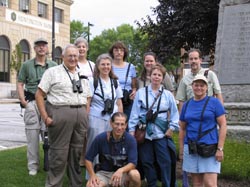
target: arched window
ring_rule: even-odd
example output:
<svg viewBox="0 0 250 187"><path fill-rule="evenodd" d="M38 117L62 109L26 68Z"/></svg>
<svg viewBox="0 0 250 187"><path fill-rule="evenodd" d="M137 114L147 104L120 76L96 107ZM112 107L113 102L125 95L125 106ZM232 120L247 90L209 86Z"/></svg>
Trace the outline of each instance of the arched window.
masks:
<svg viewBox="0 0 250 187"><path fill-rule="evenodd" d="M5 82L9 82L10 80L10 46L9 41L6 36L0 35L0 81Z"/></svg>
<svg viewBox="0 0 250 187"><path fill-rule="evenodd" d="M62 62L62 48L58 46L58 47L55 48L55 62L57 62L57 64L61 64Z"/></svg>
<svg viewBox="0 0 250 187"><path fill-rule="evenodd" d="M24 40L21 40L19 44L20 44L22 53L22 62L24 62L28 60L29 58L30 60L30 49L29 45L27 41L23 39Z"/></svg>

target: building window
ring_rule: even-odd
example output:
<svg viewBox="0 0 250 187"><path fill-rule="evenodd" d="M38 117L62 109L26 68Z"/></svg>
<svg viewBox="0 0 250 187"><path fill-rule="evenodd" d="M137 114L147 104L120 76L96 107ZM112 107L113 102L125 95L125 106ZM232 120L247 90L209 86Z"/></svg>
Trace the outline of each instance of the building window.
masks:
<svg viewBox="0 0 250 187"><path fill-rule="evenodd" d="M55 21L58 22L62 23L63 21L63 10L59 9L60 8L55 8Z"/></svg>
<svg viewBox="0 0 250 187"><path fill-rule="evenodd" d="M3 6L8 7L9 5L8 0L0 0L0 6Z"/></svg>
<svg viewBox="0 0 250 187"><path fill-rule="evenodd" d="M29 12L30 3L29 0L19 0L19 10L24 12L27 13Z"/></svg>
<svg viewBox="0 0 250 187"><path fill-rule="evenodd" d="M62 64L62 48L60 47L56 47L54 53L55 53L54 57L55 55L55 62L57 62L57 64Z"/></svg>
<svg viewBox="0 0 250 187"><path fill-rule="evenodd" d="M39 2L38 3L38 16L40 17L47 18L47 5L43 3Z"/></svg>
<svg viewBox="0 0 250 187"><path fill-rule="evenodd" d="M0 81L3 82L9 82L10 80L10 47L9 42L5 36L0 36Z"/></svg>
<svg viewBox="0 0 250 187"><path fill-rule="evenodd" d="M24 62L30 59L30 48L28 42L25 40L21 40L20 43L22 54L22 62Z"/></svg>

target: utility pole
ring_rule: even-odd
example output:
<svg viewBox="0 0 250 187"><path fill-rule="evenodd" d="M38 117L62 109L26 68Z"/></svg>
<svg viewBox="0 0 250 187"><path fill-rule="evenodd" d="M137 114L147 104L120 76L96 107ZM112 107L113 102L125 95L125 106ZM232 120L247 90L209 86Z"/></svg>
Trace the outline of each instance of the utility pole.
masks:
<svg viewBox="0 0 250 187"><path fill-rule="evenodd" d="M90 39L90 27L95 25L93 23L92 25L89 21L88 23L88 27L87 40L89 45Z"/></svg>
<svg viewBox="0 0 250 187"><path fill-rule="evenodd" d="M54 62L55 58L55 0L52 0L52 59Z"/></svg>
<svg viewBox="0 0 250 187"><path fill-rule="evenodd" d="M89 45L88 55L89 57L90 47L90 27L95 25L93 23L92 25L89 21L88 23L88 28L87 35L88 47Z"/></svg>

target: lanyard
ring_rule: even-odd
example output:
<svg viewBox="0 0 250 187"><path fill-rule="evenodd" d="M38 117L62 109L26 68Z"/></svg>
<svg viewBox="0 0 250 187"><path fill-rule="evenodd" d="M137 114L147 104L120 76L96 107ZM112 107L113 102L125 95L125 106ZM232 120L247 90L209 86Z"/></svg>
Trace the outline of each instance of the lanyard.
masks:
<svg viewBox="0 0 250 187"><path fill-rule="evenodd" d="M67 73L70 80L73 85L73 80L70 75L68 69L63 65L64 68L66 72ZM79 76L79 74L77 75ZM81 78L79 78L79 79L80 79Z"/></svg>
<svg viewBox="0 0 250 187"><path fill-rule="evenodd" d="M41 78L38 77L38 72L37 68L38 70L38 65L36 65L36 62L34 58L34 66L36 74L36 79L39 85L39 83ZM45 68L46 71L48 69L48 65L45 60L45 65L46 63ZM40 66L43 67L45 66Z"/></svg>

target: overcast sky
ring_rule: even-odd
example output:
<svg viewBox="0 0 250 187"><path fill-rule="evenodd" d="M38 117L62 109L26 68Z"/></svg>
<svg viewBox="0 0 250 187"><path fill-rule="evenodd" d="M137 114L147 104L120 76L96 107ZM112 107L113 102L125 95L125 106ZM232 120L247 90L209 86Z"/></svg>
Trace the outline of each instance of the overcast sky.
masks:
<svg viewBox="0 0 250 187"><path fill-rule="evenodd" d="M155 7L159 4L157 0L74 0L74 2L71 6L71 20L78 20L83 22L86 27L89 22L94 25L90 29L91 37L98 35L100 35L103 30L115 28L120 25L126 23L135 26L134 21L137 20L141 22L141 18L146 18L147 14L152 18L153 13L150 7Z"/></svg>

